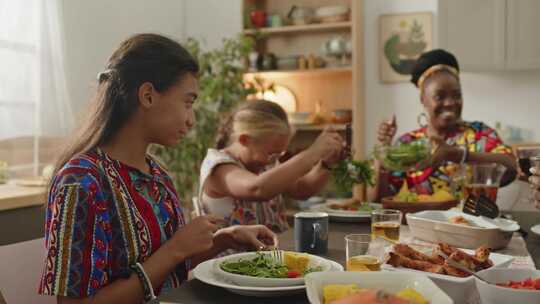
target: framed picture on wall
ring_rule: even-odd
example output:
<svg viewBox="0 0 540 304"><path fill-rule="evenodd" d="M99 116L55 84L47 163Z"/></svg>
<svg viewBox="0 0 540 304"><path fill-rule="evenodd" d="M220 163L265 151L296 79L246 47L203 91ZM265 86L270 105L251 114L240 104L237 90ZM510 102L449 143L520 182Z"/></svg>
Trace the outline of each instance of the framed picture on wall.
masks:
<svg viewBox="0 0 540 304"><path fill-rule="evenodd" d="M412 67L421 53L432 49L433 45L433 14L430 12L419 12L417 13L391 14L380 15L379 20L379 45L380 77L381 83L395 83L409 80Z"/></svg>

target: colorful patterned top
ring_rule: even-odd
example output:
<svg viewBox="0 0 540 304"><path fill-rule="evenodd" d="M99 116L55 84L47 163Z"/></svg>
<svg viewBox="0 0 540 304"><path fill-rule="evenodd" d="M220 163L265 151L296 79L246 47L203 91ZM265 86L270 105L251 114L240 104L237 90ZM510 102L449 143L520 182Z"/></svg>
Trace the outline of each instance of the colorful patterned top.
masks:
<svg viewBox="0 0 540 304"><path fill-rule="evenodd" d="M453 192L451 188L451 178L454 172L458 169L459 165L451 162L446 162L437 169L430 167L422 171L410 172L406 173L402 172L391 172L389 178L389 183L390 189L393 194L397 193L403 183L404 178L406 178L410 191L419 194L432 194L438 189L445 190L449 192ZM507 154L512 154L511 148L505 145L498 136L495 130L481 122L476 121L474 122L463 122L458 131L447 135L446 140L446 144L453 145L466 146L470 152L502 153ZM413 131L409 132L401 136L398 140L401 143L409 143L427 138L427 128L426 127Z"/></svg>
<svg viewBox="0 0 540 304"><path fill-rule="evenodd" d="M202 189L205 181L215 168L219 165L228 163L236 165L247 170L241 162L221 150L209 149L205 158L201 166L199 195L198 199L205 213L211 214L225 219L231 225L240 225L261 224L266 226L274 232L279 233L286 231L289 227L287 222L284 203L281 194L268 201L258 202L239 200L231 197L215 198L210 197L204 193Z"/></svg>
<svg viewBox="0 0 540 304"><path fill-rule="evenodd" d="M137 262L143 262L167 240L171 238L177 229L185 224L184 219L172 181L165 171L150 157L147 158L151 174L144 173L139 170L112 159L99 149L72 158L56 175L50 190L46 213L45 234L45 243L47 254L39 289L39 294L73 297L86 297L94 294L101 288L120 278L130 276L129 266ZM163 288L178 287L187 277L187 273L190 269L190 262L186 261L177 266L162 286L157 286L155 291L159 292Z"/></svg>

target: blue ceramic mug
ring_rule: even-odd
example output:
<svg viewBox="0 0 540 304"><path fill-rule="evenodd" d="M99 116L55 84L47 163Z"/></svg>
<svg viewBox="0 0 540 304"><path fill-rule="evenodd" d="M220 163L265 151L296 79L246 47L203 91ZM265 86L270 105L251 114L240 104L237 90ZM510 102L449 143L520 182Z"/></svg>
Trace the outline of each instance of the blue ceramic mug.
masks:
<svg viewBox="0 0 540 304"><path fill-rule="evenodd" d="M298 252L305 252L315 254L326 254L328 250L328 214L323 212L300 212L295 214L294 219L295 250Z"/></svg>

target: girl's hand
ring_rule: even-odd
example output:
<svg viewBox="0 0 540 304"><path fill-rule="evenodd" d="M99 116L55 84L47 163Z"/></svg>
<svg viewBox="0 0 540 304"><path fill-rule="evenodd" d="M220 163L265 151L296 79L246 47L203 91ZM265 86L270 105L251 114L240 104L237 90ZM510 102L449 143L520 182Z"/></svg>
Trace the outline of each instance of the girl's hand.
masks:
<svg viewBox="0 0 540 304"><path fill-rule="evenodd" d="M346 145L344 141L338 133L334 129L330 127L326 127L311 146L309 149L310 150L317 155L319 159L327 159L331 160L335 158L339 158L342 150Z"/></svg>
<svg viewBox="0 0 540 304"><path fill-rule="evenodd" d="M218 230L218 224L226 223L225 221L209 216L199 216L183 227L177 230L172 239L166 243L171 246L174 253L179 256L179 260L183 260L197 254L211 249L213 245L214 232Z"/></svg>
<svg viewBox="0 0 540 304"><path fill-rule="evenodd" d="M383 144L384 145L391 145L393 139L396 134L397 130L397 126L396 119L395 115L393 115L391 120L386 121L382 122L379 126L378 132L378 136L377 136L379 143Z"/></svg>
<svg viewBox="0 0 540 304"><path fill-rule="evenodd" d="M223 242L226 248L231 248L239 250L263 250L278 246L278 239L275 233L263 225L238 225L221 229L215 233L215 237Z"/></svg>
<svg viewBox="0 0 540 304"><path fill-rule="evenodd" d="M536 208L540 208L540 170L539 170L535 168L531 168L530 171L533 175L529 178L529 182L531 183L531 186L534 190L533 198L536 204Z"/></svg>

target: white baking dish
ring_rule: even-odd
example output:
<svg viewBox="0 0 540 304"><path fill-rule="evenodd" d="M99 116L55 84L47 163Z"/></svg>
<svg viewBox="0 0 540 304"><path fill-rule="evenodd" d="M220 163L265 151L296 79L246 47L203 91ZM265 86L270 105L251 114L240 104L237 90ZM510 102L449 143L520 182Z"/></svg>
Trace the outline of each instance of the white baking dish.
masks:
<svg viewBox="0 0 540 304"><path fill-rule="evenodd" d="M502 219L492 220L474 216L460 212L451 210L443 211L430 210L405 215L412 235L419 239L435 243L440 242L444 242L457 247L464 248L475 249L483 245L487 246L495 250L505 248L510 241L514 232L519 230L519 226L516 222ZM449 219L455 216L461 216L474 225L472 226L463 225L451 223Z"/></svg>

